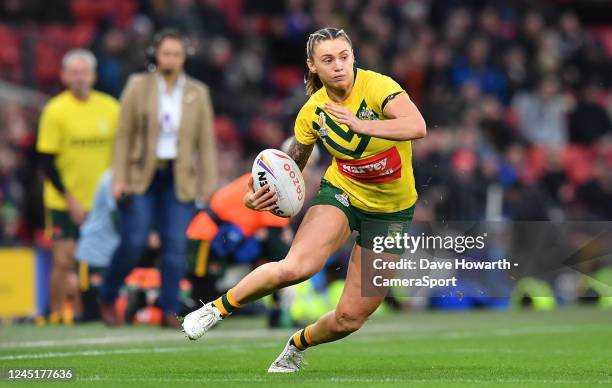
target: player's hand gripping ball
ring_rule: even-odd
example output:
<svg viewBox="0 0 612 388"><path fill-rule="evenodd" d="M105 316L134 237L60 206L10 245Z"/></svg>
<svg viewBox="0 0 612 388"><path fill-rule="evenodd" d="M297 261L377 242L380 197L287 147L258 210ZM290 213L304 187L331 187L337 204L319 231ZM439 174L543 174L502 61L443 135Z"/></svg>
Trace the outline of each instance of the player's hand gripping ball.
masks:
<svg viewBox="0 0 612 388"><path fill-rule="evenodd" d="M282 217L290 217L296 215L301 209L304 203L305 195L305 185L302 173L294 160L285 153L279 150L273 149L266 149L259 153L254 162L252 168L253 184L255 192L268 183L270 190L275 192L277 199L275 208L271 211L276 215Z"/></svg>

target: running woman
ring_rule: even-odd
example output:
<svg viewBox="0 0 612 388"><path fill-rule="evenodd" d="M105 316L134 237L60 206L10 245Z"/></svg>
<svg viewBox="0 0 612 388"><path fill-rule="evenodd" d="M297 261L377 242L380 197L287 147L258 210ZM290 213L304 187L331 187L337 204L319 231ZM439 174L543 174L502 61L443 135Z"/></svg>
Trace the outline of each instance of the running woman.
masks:
<svg viewBox="0 0 612 388"><path fill-rule="evenodd" d="M383 222L406 225L411 222L417 197L411 162L411 141L426 136L426 126L422 116L405 91L391 78L375 72L356 68L351 40L342 29L323 28L310 35L306 47L308 72L306 87L309 98L298 114L295 125L295 139L287 152L303 170L316 142L320 138L333 159L322 180L319 193L308 210L297 232L289 252L285 259L258 267L222 296L187 315L181 324L189 339L198 339L210 328L242 306L280 289L309 279L323 267L327 259L346 242L353 230L360 233L352 250L344 289L337 307L292 336L281 353L268 369L271 374L297 372L304 362L306 348L341 339L358 330L383 301L383 296L361 296L361 267L362 249L372 248L361 236L363 222ZM251 179L244 200L247 207L260 211L273 210L276 195L265 186L254 192Z"/></svg>

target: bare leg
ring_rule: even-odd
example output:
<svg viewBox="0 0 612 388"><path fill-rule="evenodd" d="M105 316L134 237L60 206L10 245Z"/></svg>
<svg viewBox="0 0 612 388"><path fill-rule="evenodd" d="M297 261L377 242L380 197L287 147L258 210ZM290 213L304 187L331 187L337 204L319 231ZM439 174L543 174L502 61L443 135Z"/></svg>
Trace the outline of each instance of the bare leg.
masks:
<svg viewBox="0 0 612 388"><path fill-rule="evenodd" d="M67 289L69 282L69 275L74 269L74 261L73 257L75 242L70 239L54 240L53 247L53 265L50 280L50 309L52 315L61 316L63 305L66 299Z"/></svg>
<svg viewBox="0 0 612 388"><path fill-rule="evenodd" d="M244 277L232 290L232 297L241 305L258 299L276 290L290 285L299 283L311 277L321 269L331 254L342 246L350 234L347 217L340 209L329 205L315 205L309 209L298 230L287 257L279 262L273 262L262 265Z"/></svg>
<svg viewBox="0 0 612 388"><path fill-rule="evenodd" d="M324 315L316 322L307 329L310 345L314 345L334 341L343 338L356 331L363 325L368 318L380 305L385 298L381 296L373 297L365 297L361 296L361 260L362 248L355 244L351 256L345 285L339 302L335 310L329 312Z"/></svg>

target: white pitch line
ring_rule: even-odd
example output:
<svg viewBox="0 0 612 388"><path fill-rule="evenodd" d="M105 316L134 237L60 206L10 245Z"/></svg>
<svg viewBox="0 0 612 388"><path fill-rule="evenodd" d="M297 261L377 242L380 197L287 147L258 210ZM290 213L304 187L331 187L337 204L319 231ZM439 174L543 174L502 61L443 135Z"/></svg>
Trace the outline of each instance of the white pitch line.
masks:
<svg viewBox="0 0 612 388"><path fill-rule="evenodd" d="M0 360L27 360L34 359L57 358L79 356L102 356L122 354L132 354L153 352L154 353L159 353L183 351L188 351L188 348L180 347L169 347L167 348L158 348L136 349L97 350L92 350L68 352L54 352L31 354L12 355L0 357Z"/></svg>
<svg viewBox="0 0 612 388"><path fill-rule="evenodd" d="M23 342L14 341L1 344L0 349L10 348L51 347L77 345L97 345L122 343L147 342L169 340L176 339L180 337L177 333L172 333L170 336L169 333L161 333L158 335L151 336L147 335L115 336L97 337L70 339L46 340L25 341Z"/></svg>
<svg viewBox="0 0 612 388"><path fill-rule="evenodd" d="M0 360L23 360L85 356L105 356L119 354L148 353L147 352L165 353L191 351L203 351L219 349L232 349L238 352L246 347L273 347L279 344L275 341L259 342L243 344L209 344L203 341L201 346L160 347L150 348L93 350L35 353L0 356ZM431 333L427 335L412 336L413 339L430 338L434 335L436 339L443 339L468 338L494 336L509 336L513 329L499 329L490 331L477 331L465 333ZM579 326L566 325L555 327L516 328L514 331L518 334L536 333L567 332L572 328L579 330ZM276 337L282 337L286 334L262 330L240 331L231 332L232 338L247 337L251 338L262 337L265 333L265 338ZM380 337L374 338L362 335L350 340L360 342L380 342ZM371 328L362 334L377 332L385 334L393 334L393 331L379 329L375 330ZM457 349L456 352L475 352L473 348ZM228 332L220 333L209 334L223 334L226 339ZM114 337L117 339L126 337Z"/></svg>
<svg viewBox="0 0 612 388"><path fill-rule="evenodd" d="M427 338L434 334L438 338L448 338L446 339L481 337L485 335L500 336L511 336L523 334L549 333L554 332L559 333L573 331L577 329L584 329L585 325L565 325L521 327L489 329L473 331L464 331L450 332L439 329L429 330L416 329L410 325L369 323L354 336L374 334L407 334L414 338ZM16 348L56 347L63 346L96 345L143 343L157 342L161 341L184 340L184 335L178 333L163 333L142 335L129 335L50 340L22 341L13 341L0 344L0 350ZM236 330L214 331L206 334L206 338L213 340L218 339L227 340L229 335L233 339L247 339L268 338L272 337L276 338L288 335L291 331L278 331L265 329L245 330Z"/></svg>
<svg viewBox="0 0 612 388"><path fill-rule="evenodd" d="M244 351L246 347L269 348L279 346L279 342L269 342L265 343L257 343L246 345L235 344L223 345L219 344L213 345L206 345L199 347L184 346L180 347L163 347L147 348L125 349L91 350L63 352L51 352L0 356L0 361L23 360L28 360L52 358L59 358L83 356L104 356L124 354L157 353L167 353L216 350L219 349L238 351ZM518 352L509 350L489 349L459 348L445 350L446 352L455 353L484 353L489 352L500 353L520 353ZM416 353L439 353L439 350L424 351L420 350ZM356 342L369 342L362 338L353 340Z"/></svg>
<svg viewBox="0 0 612 388"><path fill-rule="evenodd" d="M612 380L592 380L588 381L580 380L570 380L534 379L500 378L486 379L464 378L459 377L455 378L433 378L429 379L417 378L393 378L383 377L379 378L341 377L315 377L307 376L304 381L313 382L344 383L424 383L447 382L457 382L482 384L501 383L524 384L528 383L551 384L569 384L573 385L586 384L611 384ZM227 378L221 377L217 378L204 376L190 378L186 377L132 378L109 378L97 376L81 378L77 377L77 381L95 381L138 382L182 382L211 383L234 382L265 382L274 381L276 376L267 375L269 377L258 377L254 376L246 378Z"/></svg>
<svg viewBox="0 0 612 388"><path fill-rule="evenodd" d="M17 341L8 342L0 344L0 350L12 348L56 347L61 346L84 345L128 344L133 343L141 343L165 341L178 340L186 340L186 337L178 331L173 333L164 333L145 335L131 335L111 336L69 339L46 340L26 341L23 342ZM241 339L286 336L291 332L277 332L270 330L234 330L236 331L213 332L207 334L207 339L227 339L229 335L233 339Z"/></svg>
<svg viewBox="0 0 612 388"><path fill-rule="evenodd" d="M23 360L28 360L52 358L58 358L82 356L102 356L126 354L155 353L169 353L180 352L205 351L222 349L239 351L247 346L246 345L234 344L227 344L223 345L220 344L216 345L210 345L198 347L189 346L173 347L140 348L132 349L120 349L98 350L90 350L66 352L53 352L0 356L0 361ZM278 342L267 341L269 342L261 342L249 345L249 347L265 348L280 347Z"/></svg>

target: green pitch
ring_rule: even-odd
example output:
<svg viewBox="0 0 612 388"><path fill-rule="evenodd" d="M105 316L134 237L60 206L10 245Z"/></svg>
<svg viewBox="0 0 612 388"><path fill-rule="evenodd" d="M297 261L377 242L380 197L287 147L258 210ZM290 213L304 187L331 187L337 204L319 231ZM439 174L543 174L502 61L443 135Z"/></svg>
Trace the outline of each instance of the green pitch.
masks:
<svg viewBox="0 0 612 388"><path fill-rule="evenodd" d="M0 367L75 368L77 380L69 383L53 383L53 386L141 387L278 386L334 387L339 385L355 387L390 386L456 386L460 387L487 386L599 386L612 385L612 311L593 308L566 308L551 312L508 312L416 313L371 319L361 331L339 342L310 349L306 358L309 363L298 375L267 375L266 370L282 349L291 331L268 331L262 319L233 317L223 322L202 341L188 342L177 332L151 327L136 326L111 330L97 324L76 326L71 328L18 326L0 328ZM33 384L0 381L0 385L10 387Z"/></svg>

